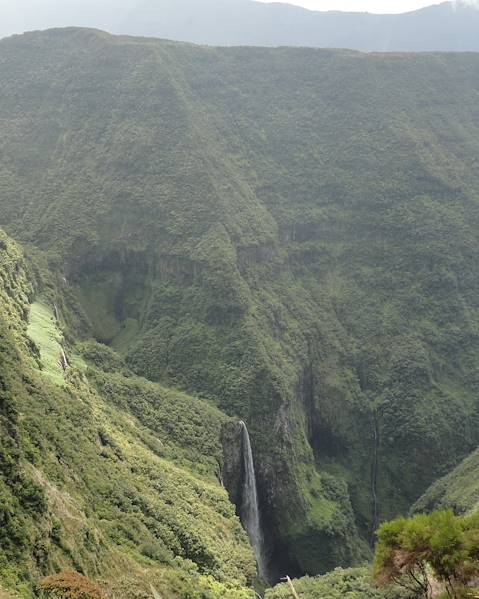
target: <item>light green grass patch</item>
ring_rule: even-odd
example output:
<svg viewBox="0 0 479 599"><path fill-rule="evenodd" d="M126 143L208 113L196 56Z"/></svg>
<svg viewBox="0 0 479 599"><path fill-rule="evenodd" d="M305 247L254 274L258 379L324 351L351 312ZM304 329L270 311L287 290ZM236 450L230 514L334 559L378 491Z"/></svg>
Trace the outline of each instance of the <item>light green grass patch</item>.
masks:
<svg viewBox="0 0 479 599"><path fill-rule="evenodd" d="M56 323L52 309L43 303L38 301L32 304L30 310L28 330L27 331L28 335L35 343L40 351L42 366L42 372L57 384L62 385L64 384L63 370L61 366L60 359L62 348L61 344L63 336Z"/></svg>

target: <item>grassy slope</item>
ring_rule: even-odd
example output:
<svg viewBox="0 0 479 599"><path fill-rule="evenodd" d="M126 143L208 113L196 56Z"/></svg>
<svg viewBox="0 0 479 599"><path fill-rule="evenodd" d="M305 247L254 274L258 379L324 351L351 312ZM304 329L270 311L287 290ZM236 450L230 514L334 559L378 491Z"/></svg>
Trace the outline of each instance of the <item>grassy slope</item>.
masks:
<svg viewBox="0 0 479 599"><path fill-rule="evenodd" d="M63 383L64 379L62 370L59 366L62 347L62 336L60 331L55 324L55 317L52 309L43 303L38 301L33 303L30 309L29 320L29 325L27 331L27 335L36 345L40 350L40 356L42 364L42 369L45 375L51 377L52 381L58 384Z"/></svg>
<svg viewBox="0 0 479 599"><path fill-rule="evenodd" d="M447 471L477 445L478 265L478 57L474 55L368 56L347 52L280 49L216 49L129 38L115 38L96 32L69 29L2 41L1 138L0 205L9 231L47 251L52 269L67 281L65 293L80 300L71 329L114 343L137 374L201 394L229 413L248 419L258 463L260 489L267 519L290 569L315 573L364 556L352 518L366 540L375 521L371 487L377 477L378 516L386 519L406 510L437 476Z"/></svg>
<svg viewBox="0 0 479 599"><path fill-rule="evenodd" d="M452 471L445 476L434 482L431 486L418 500L414 505L412 509L413 513L431 511L435 509L448 509L452 508L457 514L462 514L466 512L475 511L479 508L479 481L478 476L479 452L476 450L462 462Z"/></svg>
<svg viewBox="0 0 479 599"><path fill-rule="evenodd" d="M219 485L217 476L222 454L220 432L226 418L215 409L194 398L176 394L140 379L90 370L86 375L72 367L64 381L53 373L54 361L44 365L43 357L51 345L51 319L46 305L42 309L43 319L34 318L41 359L35 360L36 350L26 336L27 296L30 292L19 248L0 233L1 313L0 377L2 382L1 411L2 441L0 447L0 499L4 521L0 535L0 575L5 584L28 595L39 577L69 566L101 580L120 597L142 596L152 582L164 598L250 597L250 591L239 588L254 576L254 562L243 531L224 490ZM141 404L141 420L134 416Z"/></svg>

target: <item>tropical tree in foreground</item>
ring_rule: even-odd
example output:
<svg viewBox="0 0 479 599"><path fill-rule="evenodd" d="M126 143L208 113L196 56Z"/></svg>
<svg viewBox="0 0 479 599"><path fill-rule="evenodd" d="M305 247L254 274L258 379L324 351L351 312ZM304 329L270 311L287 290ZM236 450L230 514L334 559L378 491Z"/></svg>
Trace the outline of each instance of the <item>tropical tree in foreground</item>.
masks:
<svg viewBox="0 0 479 599"><path fill-rule="evenodd" d="M409 519L400 518L384 524L378 529L378 541L375 554L374 567L375 578L379 585L388 585L394 583L407 588L418 597L432 597L432 582L437 581L443 585L446 595L452 599L462 598L468 586L479 574L479 515L456 517L452 511L439 511L428 515L422 514Z"/></svg>

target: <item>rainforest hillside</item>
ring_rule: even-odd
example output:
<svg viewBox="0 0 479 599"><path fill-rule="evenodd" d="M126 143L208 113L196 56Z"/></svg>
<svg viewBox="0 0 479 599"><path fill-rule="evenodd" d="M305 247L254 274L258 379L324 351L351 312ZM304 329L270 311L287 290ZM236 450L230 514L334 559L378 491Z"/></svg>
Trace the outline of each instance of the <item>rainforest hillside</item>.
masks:
<svg viewBox="0 0 479 599"><path fill-rule="evenodd" d="M151 583L165 599L226 597L237 599L252 597L252 591L245 588L255 577L254 557L227 494L217 479L222 458L221 433L226 417L204 402L135 377L108 350L91 343L83 347L81 355L69 351L70 367L64 372L53 356L60 354L62 315L57 321L51 306L51 282L29 268L19 247L0 230L0 456L0 596L6 587L27 598L38 591L38 582L46 575L70 568L103 581L104 588L118 597L140 597L150 593ZM29 307L42 284L46 295Z"/></svg>
<svg viewBox="0 0 479 599"><path fill-rule="evenodd" d="M59 552L47 547L32 567L33 532L26 534L23 577L69 564L97 577L124 569L120 559L240 588L252 582L252 555L221 482L233 503L241 504L241 463L238 455L238 419L246 421L251 437L271 580L286 572L292 575L324 573L336 567L363 563L369 556L374 531L381 521L407 512L433 482L450 471L479 444L479 56L474 54L365 54L315 49L209 48L79 29L37 32L0 41L0 223L9 237L2 252L25 252L27 266L16 257L7 277L8 302L17 302L20 285L22 303L2 311L6 408L10 441L2 452L19 451L24 462L22 473L10 473L7 459L4 496L12 503L12 514L22 514L15 528L35 532L43 542L45 535L14 485L25 476L53 541L69 501L69 512L82 522L84 543L70 547L74 529L65 530ZM62 349L69 364L66 376L57 368ZM6 551L0 566L10 572L13 556Z"/></svg>

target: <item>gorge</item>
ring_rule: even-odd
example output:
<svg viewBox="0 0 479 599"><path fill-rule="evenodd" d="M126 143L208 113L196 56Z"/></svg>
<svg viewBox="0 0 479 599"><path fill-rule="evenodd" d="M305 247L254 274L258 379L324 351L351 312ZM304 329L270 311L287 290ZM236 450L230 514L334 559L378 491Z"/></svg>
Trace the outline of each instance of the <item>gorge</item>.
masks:
<svg viewBox="0 0 479 599"><path fill-rule="evenodd" d="M71 28L29 33L0 41L0 478L3 526L0 535L0 587L33 598L39 579L69 568L103 583L115 597L137 599L151 597L151 584L165 599L249 599L266 584L258 580L253 549L261 578L328 574L320 586L369 583L361 565L370 562L377 524L414 510L439 505L465 511L474 507L476 450L479 440L479 276L479 57L475 54L387 54L301 48L217 48L145 38L114 36L97 30ZM56 364L62 350L69 368Z"/></svg>

